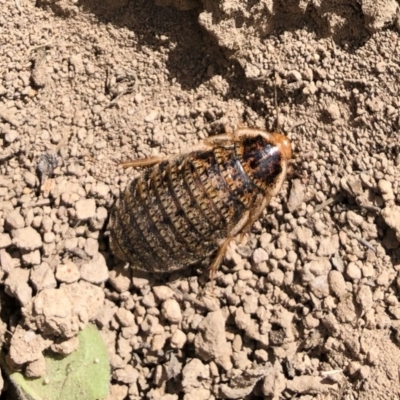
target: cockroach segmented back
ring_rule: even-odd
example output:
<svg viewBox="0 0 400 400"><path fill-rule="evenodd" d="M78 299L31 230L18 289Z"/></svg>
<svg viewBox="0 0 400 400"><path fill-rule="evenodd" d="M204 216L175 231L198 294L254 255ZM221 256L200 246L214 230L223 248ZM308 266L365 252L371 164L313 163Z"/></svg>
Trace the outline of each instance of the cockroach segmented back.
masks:
<svg viewBox="0 0 400 400"><path fill-rule="evenodd" d="M129 262L133 267L150 272L171 272L183 269L218 251L211 268L214 272L218 266L230 241L236 234L247 232L260 215L271 199L279 191L286 176L289 160L292 155L291 143L287 137L278 133L269 133L262 130L249 128L240 128L231 133L210 137L192 150L176 156L138 160L126 164L138 167L146 167L139 177L133 180L121 195L112 211L110 227L110 244L115 255L122 260Z"/></svg>

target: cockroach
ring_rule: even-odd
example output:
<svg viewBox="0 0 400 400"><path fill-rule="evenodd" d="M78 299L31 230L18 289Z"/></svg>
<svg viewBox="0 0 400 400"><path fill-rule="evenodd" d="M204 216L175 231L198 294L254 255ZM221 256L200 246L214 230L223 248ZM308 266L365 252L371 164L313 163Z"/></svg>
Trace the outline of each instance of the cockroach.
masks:
<svg viewBox="0 0 400 400"><path fill-rule="evenodd" d="M210 137L188 151L178 155L163 157L152 157L123 163L124 167L145 167L139 176L131 181L116 203L111 213L110 232L110 245L115 256L141 270L160 273L182 270L213 254L215 257L210 267L212 273L216 272L230 242L236 235L248 232L270 201L279 191L285 179L292 154L291 141L281 133L271 133L255 128L238 128L233 132Z"/></svg>

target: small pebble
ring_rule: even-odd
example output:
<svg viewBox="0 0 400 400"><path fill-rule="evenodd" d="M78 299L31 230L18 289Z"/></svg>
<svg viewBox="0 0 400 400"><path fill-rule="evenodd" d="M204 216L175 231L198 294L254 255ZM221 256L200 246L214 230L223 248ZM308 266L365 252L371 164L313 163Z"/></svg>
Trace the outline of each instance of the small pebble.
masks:
<svg viewBox="0 0 400 400"><path fill-rule="evenodd" d="M356 296L356 300L358 304L362 307L363 311L366 312L370 310L373 306L374 304L372 291L370 287L366 285L361 285L358 289Z"/></svg>
<svg viewBox="0 0 400 400"><path fill-rule="evenodd" d="M58 165L58 157L56 153L49 152L47 153L43 153L40 157L38 161L37 168L42 185L46 178L51 176Z"/></svg>
<svg viewBox="0 0 400 400"><path fill-rule="evenodd" d="M310 289L317 298L324 298L328 296L329 294L329 289L328 280L326 276L317 276L309 282Z"/></svg>
<svg viewBox="0 0 400 400"><path fill-rule="evenodd" d="M79 341L78 337L74 337L72 338L60 341L54 342L51 347L50 347L52 351L58 354L65 356L72 353L74 351L79 347Z"/></svg>
<svg viewBox="0 0 400 400"><path fill-rule="evenodd" d="M170 342L172 348L178 349L182 349L184 346L186 342L186 336L184 332L182 330L178 329L171 335Z"/></svg>
<svg viewBox="0 0 400 400"><path fill-rule="evenodd" d="M252 258L253 262L256 264L266 261L269 259L268 253L262 248L256 248L253 253Z"/></svg>
<svg viewBox="0 0 400 400"><path fill-rule="evenodd" d="M41 254L39 250L36 250L31 252L22 254L22 259L24 263L24 264L31 265L39 265L41 262Z"/></svg>
<svg viewBox="0 0 400 400"><path fill-rule="evenodd" d="M36 291L40 291L46 288L55 288L57 285L54 275L53 271L47 263L44 262L39 265L31 269L30 277L30 281L35 289Z"/></svg>
<svg viewBox="0 0 400 400"><path fill-rule="evenodd" d="M7 130L4 136L4 139L6 142L11 144L12 143L18 139L19 139L20 135L19 134L16 130L10 129L12 130Z"/></svg>
<svg viewBox="0 0 400 400"><path fill-rule="evenodd" d="M347 267L346 269L346 273L349 278L354 281L357 281L361 279L362 273L361 275L361 270L357 265L356 263L352 262L350 262Z"/></svg>
<svg viewBox="0 0 400 400"><path fill-rule="evenodd" d="M252 278L253 274L251 270L247 270L241 269L243 270L238 271L238 279L244 281L246 281Z"/></svg>
<svg viewBox="0 0 400 400"><path fill-rule="evenodd" d="M23 217L20 213L19 210L14 210L7 215L5 219L5 223L7 228L11 230L14 229L19 229L24 227L25 225L25 221Z"/></svg>
<svg viewBox="0 0 400 400"><path fill-rule="evenodd" d="M347 293L346 284L345 280L342 273L336 270L332 270L329 274L328 279L331 291L339 298L345 294Z"/></svg>
<svg viewBox="0 0 400 400"><path fill-rule="evenodd" d="M52 229L54 221L53 220L50 216L46 215L45 214L42 218L41 222L41 226L44 232L50 232Z"/></svg>
<svg viewBox="0 0 400 400"><path fill-rule="evenodd" d="M98 240L92 238L88 238L85 243L84 250L88 256L93 257L97 255L99 251L99 244Z"/></svg>
<svg viewBox="0 0 400 400"><path fill-rule="evenodd" d="M156 298L160 301L164 301L168 299L173 297L175 292L170 288L167 286L156 286L152 288L152 289Z"/></svg>
<svg viewBox="0 0 400 400"><path fill-rule="evenodd" d="M112 286L118 293L122 293L127 291L131 288L132 284L132 279L131 281L132 273L132 268L125 268L123 265L119 264L110 271L109 272L109 279L108 281Z"/></svg>
<svg viewBox="0 0 400 400"><path fill-rule="evenodd" d="M136 104L140 104L143 100L144 98L142 94L141 93L137 93L136 95L135 93L134 100Z"/></svg>
<svg viewBox="0 0 400 400"><path fill-rule="evenodd" d="M387 181L388 180L381 179L378 183L378 187L382 194L382 196L385 202L391 201L395 199L395 197L392 186L391 182Z"/></svg>
<svg viewBox="0 0 400 400"><path fill-rule="evenodd" d="M56 270L55 278L60 282L68 283L72 283L75 282L80 279L80 273L78 268L74 262L70 260L66 260L62 263L57 265Z"/></svg>
<svg viewBox="0 0 400 400"><path fill-rule="evenodd" d="M360 379L365 380L370 376L371 368L369 366L365 365L362 365L358 372L360 377Z"/></svg>
<svg viewBox="0 0 400 400"><path fill-rule="evenodd" d="M29 270L20 268L14 268L9 274L5 282L5 291L9 296L14 297L20 302L22 306L26 306L30 302L32 298L32 288L28 285L29 275Z"/></svg>
<svg viewBox="0 0 400 400"><path fill-rule="evenodd" d="M153 292L149 292L144 296L142 300L142 304L147 308L157 307L155 306L157 305L156 303Z"/></svg>
<svg viewBox="0 0 400 400"><path fill-rule="evenodd" d="M5 249L1 249L0 252L0 261L1 267L0 272L0 276L2 276L2 273L9 273L13 270L16 265L15 261Z"/></svg>
<svg viewBox="0 0 400 400"><path fill-rule="evenodd" d="M340 110L338 104L334 102L331 102L327 108L326 110L332 120L336 120L340 118L341 116Z"/></svg>
<svg viewBox="0 0 400 400"><path fill-rule="evenodd" d="M45 234L44 232L43 238L43 242L47 244L50 243L54 242L55 241L55 237L56 237L54 233L52 232L46 232Z"/></svg>
<svg viewBox="0 0 400 400"><path fill-rule="evenodd" d="M386 287L388 286L390 281L390 277L388 271L384 270L379 274L379 275L376 281L378 285L384 286Z"/></svg>
<svg viewBox="0 0 400 400"><path fill-rule="evenodd" d="M274 269L269 275L268 273L267 280L270 282L275 286L280 286L283 284L284 278L284 272L279 269Z"/></svg>
<svg viewBox="0 0 400 400"><path fill-rule="evenodd" d="M110 191L110 187L104 183L100 182L99 182L91 188L90 194L98 198L105 198L108 194Z"/></svg>
<svg viewBox="0 0 400 400"><path fill-rule="evenodd" d="M198 332L196 335L194 344L195 346L195 352L202 360L207 361L214 360L219 365L226 370L230 370L232 367L232 363L230 357L232 350L230 344L227 340L225 328L225 319L220 309L219 310L208 313L198 326Z"/></svg>
<svg viewBox="0 0 400 400"><path fill-rule="evenodd" d="M292 70L287 73L287 78L291 81L300 81L302 80L302 76L300 72L296 70Z"/></svg>
<svg viewBox="0 0 400 400"><path fill-rule="evenodd" d="M360 226L361 226L364 221L364 218L360 215L352 211L348 211L346 214L347 220L351 225L359 227Z"/></svg>
<svg viewBox="0 0 400 400"><path fill-rule="evenodd" d="M81 199L75 203L76 217L79 220L86 220L94 217L96 213L96 204L94 199Z"/></svg>
<svg viewBox="0 0 400 400"><path fill-rule="evenodd" d="M301 181L300 179L294 179L291 183L291 188L289 198L287 202L287 206L289 211L292 212L299 208L302 203L303 203L305 195L305 187Z"/></svg>
<svg viewBox="0 0 400 400"><path fill-rule="evenodd" d="M103 283L108 280L109 273L105 259L103 255L98 253L92 260L81 265L80 270L80 274L82 279L86 280L88 282L95 284L99 284Z"/></svg>
<svg viewBox="0 0 400 400"><path fill-rule="evenodd" d="M36 186L38 182L36 175L28 171L27 170L24 174L24 179L27 185L27 186L32 188Z"/></svg>
<svg viewBox="0 0 400 400"><path fill-rule="evenodd" d="M138 380L139 374L138 370L133 367L132 365L128 364L121 369L117 369L113 371L113 375L112 375L115 380L122 383L130 385L135 383Z"/></svg>
<svg viewBox="0 0 400 400"><path fill-rule="evenodd" d="M157 110L153 110L144 118L145 122L153 122L158 116L158 112Z"/></svg>
<svg viewBox="0 0 400 400"><path fill-rule="evenodd" d="M0 233L0 249L6 248L10 246L12 242L11 239L10 235L7 233Z"/></svg>
<svg viewBox="0 0 400 400"><path fill-rule="evenodd" d="M33 379L42 377L46 372L46 361L44 356L43 355L39 355L38 359L35 360L27 364L25 370L25 374L27 378Z"/></svg>
<svg viewBox="0 0 400 400"><path fill-rule="evenodd" d="M126 327L132 326L135 322L135 318L133 313L130 311L125 309L125 308L119 307L115 315L121 326Z"/></svg>
<svg viewBox="0 0 400 400"><path fill-rule="evenodd" d="M201 387L201 382L209 378L210 374L209 366L202 363L198 358L194 358L187 363L184 367L182 371L182 384L183 388L188 387L192 388Z"/></svg>
<svg viewBox="0 0 400 400"><path fill-rule="evenodd" d="M31 227L16 229L11 232L13 239L12 241L15 246L21 250L26 251L32 251L37 249L42 246L42 240L40 234L36 230Z"/></svg>
<svg viewBox="0 0 400 400"><path fill-rule="evenodd" d="M310 330L318 327L320 322L319 319L313 317L313 316L310 312L303 320L303 321L305 328Z"/></svg>
<svg viewBox="0 0 400 400"><path fill-rule="evenodd" d="M162 334L155 334L153 337L151 344L151 349L152 351L157 352L161 350L165 347L166 337L165 333L160 333Z"/></svg>
<svg viewBox="0 0 400 400"><path fill-rule="evenodd" d="M242 298L242 302L244 311L248 314L255 314L257 310L258 306L258 299L257 297L253 295L249 295Z"/></svg>
<svg viewBox="0 0 400 400"><path fill-rule="evenodd" d="M167 299L167 300L163 302L161 310L163 315L166 319L172 323L180 323L182 319L182 314L181 309L179 304L176 300L172 299Z"/></svg>

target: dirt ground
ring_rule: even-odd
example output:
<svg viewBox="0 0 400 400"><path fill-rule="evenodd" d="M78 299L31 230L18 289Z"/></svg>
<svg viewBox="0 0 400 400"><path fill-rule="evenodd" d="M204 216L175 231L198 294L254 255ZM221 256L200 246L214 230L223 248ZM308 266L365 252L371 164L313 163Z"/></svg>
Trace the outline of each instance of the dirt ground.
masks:
<svg viewBox="0 0 400 400"><path fill-rule="evenodd" d="M0 248L1 312L0 335L10 363L33 377L45 374L42 352L57 340L57 351L67 353L76 347L75 335L90 321L97 323L108 346L112 371L109 399L189 400L228 399L398 399L400 395L400 143L400 4L394 0L307 1L195 0L114 0L0 0ZM245 242L232 244L211 288L206 261L200 266L166 276L143 275L117 262L110 253L107 228L109 212L118 194L138 172L119 168L118 161L182 151L206 137L243 124L272 130L276 128L275 92L279 111L279 129L290 137L294 147L293 169L279 195L273 200ZM10 399L6 383L1 398Z"/></svg>

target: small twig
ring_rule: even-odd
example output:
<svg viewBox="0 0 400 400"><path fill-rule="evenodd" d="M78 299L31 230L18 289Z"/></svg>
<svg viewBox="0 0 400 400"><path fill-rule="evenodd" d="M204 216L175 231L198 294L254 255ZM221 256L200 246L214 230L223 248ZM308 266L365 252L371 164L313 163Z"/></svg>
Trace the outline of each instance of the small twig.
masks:
<svg viewBox="0 0 400 400"><path fill-rule="evenodd" d="M343 373L343 370L337 369L337 370L321 371L320 374L321 376L325 377L341 373Z"/></svg>
<svg viewBox="0 0 400 400"><path fill-rule="evenodd" d="M188 301L193 304L201 308L208 309L206 305L202 302L201 301L196 299L185 293L183 293L178 289L171 284L168 284L168 285L179 297L181 299L184 301Z"/></svg>
<svg viewBox="0 0 400 400"><path fill-rule="evenodd" d="M105 109L113 107L122 97L133 92L133 88L127 88L121 92L112 100L111 100L109 104L105 106Z"/></svg>
<svg viewBox="0 0 400 400"><path fill-rule="evenodd" d="M280 132L280 122L279 117L280 115L277 94L277 78L278 74L276 73L275 72L275 76L274 93L274 98L276 117L276 132Z"/></svg>
<svg viewBox="0 0 400 400"><path fill-rule="evenodd" d="M286 130L286 133L288 133L292 131L299 126L301 126L305 124L306 122L302 120L301 121L297 121L299 122L293 124L290 128Z"/></svg>
<svg viewBox="0 0 400 400"><path fill-rule="evenodd" d="M75 256L76 256L84 260L89 260L91 259L89 255L82 249L78 247L75 247L71 249L68 249L68 252Z"/></svg>
<svg viewBox="0 0 400 400"><path fill-rule="evenodd" d="M106 94L109 94L111 90L112 85L113 87L112 78L111 70L110 68L106 68L106 76L104 89Z"/></svg>
<svg viewBox="0 0 400 400"><path fill-rule="evenodd" d="M22 8L20 3L19 0L14 0L16 8L17 8L20 14L22 14Z"/></svg>
<svg viewBox="0 0 400 400"><path fill-rule="evenodd" d="M54 43L58 37L60 35L56 34L51 40L43 44L38 45L30 47L29 52L30 52L44 48L51 47L55 44Z"/></svg>
<svg viewBox="0 0 400 400"><path fill-rule="evenodd" d="M357 236L350 232L351 233L347 233L348 236L352 238L357 240L360 243L371 250L375 253L376 253L376 251L375 247L366 240L362 238Z"/></svg>
<svg viewBox="0 0 400 400"><path fill-rule="evenodd" d="M337 195L332 197L328 199L322 203L316 206L309 216L307 217L309 218L316 213L320 211L324 208L334 203L338 202L342 199L343 195L341 194L337 194Z"/></svg>
<svg viewBox="0 0 400 400"><path fill-rule="evenodd" d="M50 199L48 198L42 198L44 199L40 199L35 202L34 201L30 203L29 203L28 207L34 208L35 207L41 207L46 206L51 204Z"/></svg>
<svg viewBox="0 0 400 400"><path fill-rule="evenodd" d="M335 57L337 56L336 47L333 37L331 37L331 39L332 51Z"/></svg>
<svg viewBox="0 0 400 400"><path fill-rule="evenodd" d="M370 83L364 79L354 78L348 78L343 80L345 83L356 84L361 84L366 86L370 85Z"/></svg>
<svg viewBox="0 0 400 400"><path fill-rule="evenodd" d="M382 209L376 206L371 205L367 205L360 203L357 202L357 198L356 197L356 201L358 205L362 208L363 208L368 211L375 212L376 214L376 212L380 213Z"/></svg>

